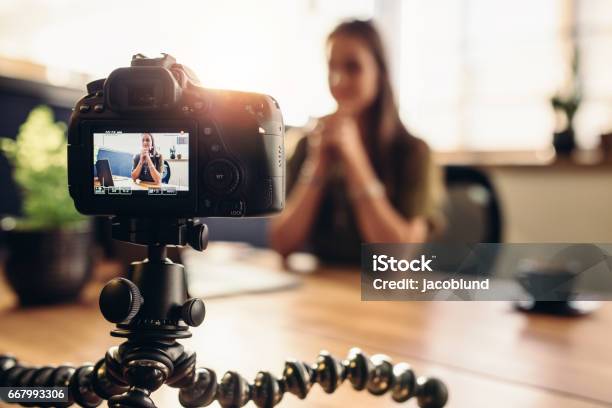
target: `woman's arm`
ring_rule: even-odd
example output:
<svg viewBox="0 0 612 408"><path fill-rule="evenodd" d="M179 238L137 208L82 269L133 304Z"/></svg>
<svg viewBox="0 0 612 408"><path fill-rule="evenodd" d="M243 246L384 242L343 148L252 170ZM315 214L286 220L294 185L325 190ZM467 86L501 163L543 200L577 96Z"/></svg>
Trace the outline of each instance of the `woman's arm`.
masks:
<svg viewBox="0 0 612 408"><path fill-rule="evenodd" d="M299 177L294 188L287 200L284 210L272 220L269 234L271 247L284 257L301 248L306 241L315 221L324 192L327 164L324 158L308 157L303 165Z"/></svg>
<svg viewBox="0 0 612 408"><path fill-rule="evenodd" d="M149 154L145 155L147 162L148 166L151 176L153 179L155 184L161 184L161 174L159 170L156 167ZM160 155L159 160L159 161L163 166L163 162Z"/></svg>
<svg viewBox="0 0 612 408"><path fill-rule="evenodd" d="M137 163L131 173L131 177L133 181L135 181L140 177L142 166L142 156L140 156Z"/></svg>
<svg viewBox="0 0 612 408"><path fill-rule="evenodd" d="M347 181L353 207L355 211L359 228L366 242L390 242L405 243L424 242L427 238L427 224L424 217L415 217L408 219L397 211L390 202L385 193L384 188L378 179L364 150L363 155L354 154L344 159Z"/></svg>
<svg viewBox="0 0 612 408"><path fill-rule="evenodd" d="M407 218L395 209L385 193L384 187L377 177L362 140L358 126L355 120L342 114L335 114L328 122L330 135L329 139L344 166L347 185L353 208L356 215L358 226L362 236L366 242L424 242L427 237L427 223L424 217L417 217Z"/></svg>

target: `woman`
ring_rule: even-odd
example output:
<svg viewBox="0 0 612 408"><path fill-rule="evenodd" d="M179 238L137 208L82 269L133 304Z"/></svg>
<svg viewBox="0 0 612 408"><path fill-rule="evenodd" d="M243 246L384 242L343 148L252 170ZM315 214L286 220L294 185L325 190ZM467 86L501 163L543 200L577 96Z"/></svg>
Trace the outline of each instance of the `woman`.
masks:
<svg viewBox="0 0 612 408"><path fill-rule="evenodd" d="M309 243L316 254L325 261L359 262L361 242L383 242L414 243L426 241L440 223L439 211L442 186L438 171L433 165L430 151L425 142L409 134L401 122L393 96L381 39L373 25L365 21L351 21L338 26L328 37L329 88L338 106L336 112L321 119L315 130L301 140L287 166L287 189L289 193L285 209L272 223L270 231L271 246L285 256Z"/></svg>
<svg viewBox="0 0 612 408"><path fill-rule="evenodd" d="M135 155L133 161L133 169L130 177L135 181L139 180L149 182L156 184L161 184L163 159L161 154L156 151L154 139L151 133L143 133L141 139L141 144L142 148L140 153Z"/></svg>

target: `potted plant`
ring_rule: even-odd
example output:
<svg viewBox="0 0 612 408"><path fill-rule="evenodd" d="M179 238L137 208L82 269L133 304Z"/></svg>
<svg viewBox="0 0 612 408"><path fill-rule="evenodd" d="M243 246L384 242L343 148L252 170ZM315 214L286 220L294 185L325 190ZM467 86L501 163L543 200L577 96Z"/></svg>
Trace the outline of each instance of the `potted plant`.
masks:
<svg viewBox="0 0 612 408"><path fill-rule="evenodd" d="M22 214L14 219L4 219L1 225L5 229L8 252L5 268L8 282L16 292L22 305L53 303L75 299L92 274L92 263L88 253L92 235L90 220L77 212L67 190L67 143L65 135L66 127L64 123L54 121L52 109L41 105L31 111L27 119L20 128L16 139L0 138L0 152L4 153L12 165L14 178L20 189L22 202Z"/></svg>
<svg viewBox="0 0 612 408"><path fill-rule="evenodd" d="M574 125L574 117L579 108L581 102L582 96L581 82L579 76L579 58L578 49L574 48L571 60L571 70L563 89L556 94L551 100L551 104L554 110L556 118L556 130L553 137L553 146L557 154L561 156L568 156L574 151L576 147Z"/></svg>

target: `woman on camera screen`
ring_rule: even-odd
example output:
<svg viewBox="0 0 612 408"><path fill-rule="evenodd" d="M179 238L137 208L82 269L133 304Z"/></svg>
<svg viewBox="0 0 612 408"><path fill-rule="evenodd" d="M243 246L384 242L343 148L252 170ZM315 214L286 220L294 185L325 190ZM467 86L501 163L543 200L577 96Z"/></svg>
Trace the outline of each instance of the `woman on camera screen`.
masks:
<svg viewBox="0 0 612 408"><path fill-rule="evenodd" d="M328 37L328 78L330 91L337 103L337 111L320 119L314 129L301 139L287 165L287 201L285 209L272 223L270 231L271 246L284 256L308 244L314 253L327 262L359 262L361 243L417 243L427 241L441 224L440 205L443 190L440 174L433 164L430 150L425 142L411 135L401 123L393 95L381 39L372 23L365 21L351 21L339 25Z"/></svg>
<svg viewBox="0 0 612 408"><path fill-rule="evenodd" d="M136 154L133 159L133 169L130 177L135 181L137 180L154 183L155 184L161 184L163 159L161 154L158 153L155 146L153 135L149 133L143 133L141 139L141 149L140 153Z"/></svg>

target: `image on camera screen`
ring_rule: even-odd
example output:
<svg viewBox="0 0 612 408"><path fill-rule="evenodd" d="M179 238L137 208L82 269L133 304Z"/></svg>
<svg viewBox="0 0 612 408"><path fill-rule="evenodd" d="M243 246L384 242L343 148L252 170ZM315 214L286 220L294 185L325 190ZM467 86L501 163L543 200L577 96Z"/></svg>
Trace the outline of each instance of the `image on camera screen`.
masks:
<svg viewBox="0 0 612 408"><path fill-rule="evenodd" d="M175 196L184 191L189 191L189 134L183 131L171 132L137 132L125 133L121 131L108 131L93 134L93 187L95 195L128 195Z"/></svg>

